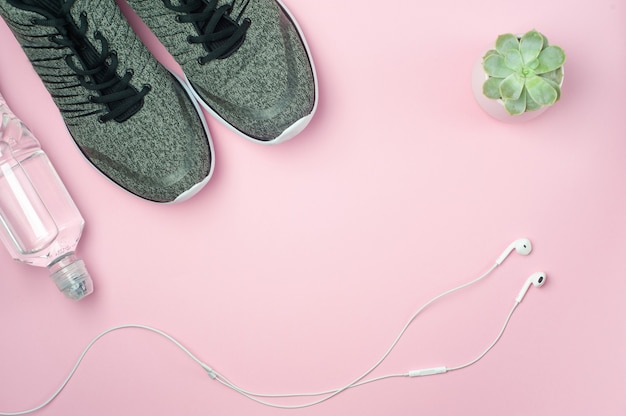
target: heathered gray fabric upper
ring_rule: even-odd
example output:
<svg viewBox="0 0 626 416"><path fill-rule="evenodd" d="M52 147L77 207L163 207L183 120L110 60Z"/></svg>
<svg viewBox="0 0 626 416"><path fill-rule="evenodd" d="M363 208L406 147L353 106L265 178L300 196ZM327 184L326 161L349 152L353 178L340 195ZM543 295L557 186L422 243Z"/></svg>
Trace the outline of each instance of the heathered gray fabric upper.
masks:
<svg viewBox="0 0 626 416"><path fill-rule="evenodd" d="M89 102L89 95L99 95L80 85L79 78L64 60L73 50L52 42L49 36L60 36L57 28L33 24L34 19L43 19L41 14L19 9L15 4L20 0L0 0L0 14L10 27L58 106L72 136L85 156L108 177L130 192L146 199L161 202L172 201L195 185L205 180L211 171L212 158L208 135L190 98L178 82L155 60L133 32L114 0L76 0L70 11L72 19L80 26L80 13L85 11L87 24L86 39L98 52L102 52L102 43L95 35L98 31L107 40L110 50L116 52L119 60L117 74L122 78L127 71L133 72L130 84L140 91L145 86L152 87L143 100L143 107L123 122L113 120L102 122L97 117L107 113L106 105ZM80 68L81 64L75 56L72 61Z"/></svg>
<svg viewBox="0 0 626 416"><path fill-rule="evenodd" d="M175 18L178 13L165 7L162 0L128 0L129 4L157 36L180 65L196 91L209 107L226 121L246 136L265 141L274 139L295 122L313 111L315 95L313 74L310 61L297 29L277 2L273 0L251 0L245 8L240 20L247 18L251 20L244 42L233 54L223 59L214 59L202 66L197 59L207 54L201 44L187 42L187 36L198 34L191 23L178 23ZM245 5L246 0L237 0L230 15L234 19ZM220 0L217 5L230 4L233 0ZM172 0L173 5L179 5L186 0Z"/></svg>

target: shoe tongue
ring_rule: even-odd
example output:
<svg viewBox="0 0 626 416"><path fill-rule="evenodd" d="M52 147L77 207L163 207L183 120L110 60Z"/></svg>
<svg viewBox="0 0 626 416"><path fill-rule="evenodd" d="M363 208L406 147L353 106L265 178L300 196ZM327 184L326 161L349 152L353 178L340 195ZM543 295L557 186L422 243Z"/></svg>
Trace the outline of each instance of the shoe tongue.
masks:
<svg viewBox="0 0 626 416"><path fill-rule="evenodd" d="M44 8L49 9L53 11L57 10L62 7L62 1L60 0L24 0L24 2L29 3L34 5L38 5Z"/></svg>
<svg viewBox="0 0 626 416"><path fill-rule="evenodd" d="M230 13L225 13L220 18L213 32L218 33L221 31L233 28L238 28L240 24L233 19ZM219 48L228 41L228 38L207 42L204 46L208 53ZM216 59L223 59L233 54L240 46L244 39L242 37L239 41L219 56ZM198 34L202 35L206 33L209 18L208 20L194 23L195 28ZM196 13L200 13L204 11L207 6L207 4L203 2L192 12ZM232 1L223 0L217 2L216 9L224 5L232 5Z"/></svg>
<svg viewBox="0 0 626 416"><path fill-rule="evenodd" d="M99 55L92 46L86 43L87 46L83 48L80 58L86 69L96 68L99 64L103 69L95 74L91 75L94 83L100 83L107 82L115 77L121 80L120 76L117 72L113 74L105 75L109 68L109 64L101 64ZM127 120L141 108L142 102L134 102L133 95L127 98L106 104L110 111L112 111L120 107L127 107L126 111L114 118L117 122L122 122ZM136 92L135 88L130 85L124 85L120 82L116 82L115 84L109 87L102 89L100 93L103 96L123 91L127 89L132 89ZM130 105L126 103L134 103Z"/></svg>
<svg viewBox="0 0 626 416"><path fill-rule="evenodd" d="M62 0L7 0L9 4L13 5L14 7L19 8L25 10L35 11L39 13L43 12L45 16L46 15L58 17L63 6Z"/></svg>

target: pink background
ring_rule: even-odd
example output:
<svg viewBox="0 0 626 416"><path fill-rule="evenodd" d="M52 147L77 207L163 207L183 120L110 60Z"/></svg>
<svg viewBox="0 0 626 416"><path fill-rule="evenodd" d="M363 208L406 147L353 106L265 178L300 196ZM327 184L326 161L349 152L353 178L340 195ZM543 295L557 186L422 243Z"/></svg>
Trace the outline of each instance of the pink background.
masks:
<svg viewBox="0 0 626 416"><path fill-rule="evenodd" d="M411 314L432 296L482 274L509 243L520 236L531 239L535 247L530 257L512 256L486 280L433 306L416 320L394 352L374 376L439 365L456 366L476 357L494 338L526 277L541 269L548 274L548 284L527 294L500 343L481 362L465 370L427 378L389 380L355 389L314 408L289 412L262 407L217 384L167 340L136 329L111 334L96 344L65 391L40 415L348 415L626 415L626 134L626 2L622 0L581 0L565 4L557 0L408 2L308 1L285 0L305 31L316 62L320 88L319 109L309 128L290 142L267 148L244 140L210 118L217 163L213 179L201 193L181 205L163 206L141 200L112 185L83 159L65 130L59 113L4 22L0 22L0 89L12 108L36 133L87 221L79 251L93 275L97 292L78 304L62 297L43 269L18 264L0 249L0 411L16 411L38 405L57 388L86 344L103 329L125 323L151 324L173 335L213 367L246 388L272 393L338 388L363 372L382 355ZM524 124L504 124L491 119L475 104L469 81L473 63L499 33L525 31L536 27L568 53L562 100L539 118ZM159 58L170 67L177 68L162 47L133 19Z"/></svg>

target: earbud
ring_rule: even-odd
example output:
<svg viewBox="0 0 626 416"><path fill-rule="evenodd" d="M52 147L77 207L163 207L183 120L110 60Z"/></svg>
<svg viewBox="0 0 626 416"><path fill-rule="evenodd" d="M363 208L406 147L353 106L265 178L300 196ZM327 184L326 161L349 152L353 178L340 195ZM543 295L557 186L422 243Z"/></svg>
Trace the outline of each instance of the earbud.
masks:
<svg viewBox="0 0 626 416"><path fill-rule="evenodd" d="M503 262L514 249L518 254L523 255L527 255L531 252L532 248L531 242L525 238L516 240L510 244L504 252L500 255L496 261L496 264L499 265Z"/></svg>
<svg viewBox="0 0 626 416"><path fill-rule="evenodd" d="M531 275L526 281L523 286L516 298L516 303L520 303L528 290L530 288L531 284L536 287L541 287L545 283L546 279L546 274L543 272L536 272Z"/></svg>

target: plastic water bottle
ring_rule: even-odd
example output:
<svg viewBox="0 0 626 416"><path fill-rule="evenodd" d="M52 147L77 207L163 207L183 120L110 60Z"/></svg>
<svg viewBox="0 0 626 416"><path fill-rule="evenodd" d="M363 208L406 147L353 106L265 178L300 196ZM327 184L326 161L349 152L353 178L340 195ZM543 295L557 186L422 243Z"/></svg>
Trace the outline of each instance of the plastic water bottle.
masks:
<svg viewBox="0 0 626 416"><path fill-rule="evenodd" d="M0 238L14 259L20 262L48 269L51 277L59 289L69 298L79 300L93 292L93 283L83 261L76 256L75 251L81 236L84 224L84 220L52 165L37 140L25 125L14 115L0 94Z"/></svg>

